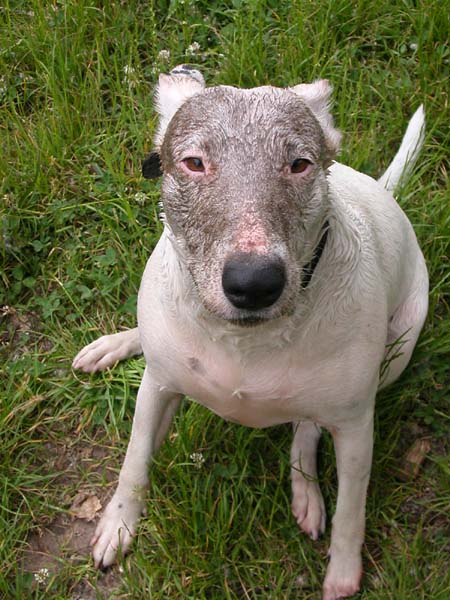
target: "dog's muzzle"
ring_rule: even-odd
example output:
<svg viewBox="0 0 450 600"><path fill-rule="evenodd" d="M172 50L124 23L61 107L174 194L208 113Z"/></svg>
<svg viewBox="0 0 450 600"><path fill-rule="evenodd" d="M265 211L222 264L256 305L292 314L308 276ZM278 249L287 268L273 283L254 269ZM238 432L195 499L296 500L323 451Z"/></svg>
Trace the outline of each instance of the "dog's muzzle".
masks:
<svg viewBox="0 0 450 600"><path fill-rule="evenodd" d="M229 257L225 264L222 275L222 287L227 298L236 308L255 311L272 306L280 296L286 283L286 278L284 265L280 259L260 255L252 253L238 253Z"/></svg>

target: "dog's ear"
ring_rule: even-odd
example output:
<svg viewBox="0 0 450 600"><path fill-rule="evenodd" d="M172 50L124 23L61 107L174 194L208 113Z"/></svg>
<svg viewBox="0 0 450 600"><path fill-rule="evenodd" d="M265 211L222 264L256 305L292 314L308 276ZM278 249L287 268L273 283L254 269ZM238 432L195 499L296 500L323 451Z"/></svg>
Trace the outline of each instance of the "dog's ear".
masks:
<svg viewBox="0 0 450 600"><path fill-rule="evenodd" d="M163 175L160 159L160 155L157 151L153 151L145 158L142 164L142 174L144 178L151 179L155 179Z"/></svg>
<svg viewBox="0 0 450 600"><path fill-rule="evenodd" d="M299 84L291 88L303 101L309 107L321 126L324 134L328 152L331 159L338 151L342 135L334 126L333 122L333 118L330 111L330 99L333 89L328 80L318 80L310 84Z"/></svg>
<svg viewBox="0 0 450 600"><path fill-rule="evenodd" d="M155 145L158 150L161 145L169 123L176 112L187 99L203 90L205 86L204 79L201 73L196 69L188 65L178 65L168 74L160 74L159 81L156 91L156 108L160 118L158 130L155 137Z"/></svg>

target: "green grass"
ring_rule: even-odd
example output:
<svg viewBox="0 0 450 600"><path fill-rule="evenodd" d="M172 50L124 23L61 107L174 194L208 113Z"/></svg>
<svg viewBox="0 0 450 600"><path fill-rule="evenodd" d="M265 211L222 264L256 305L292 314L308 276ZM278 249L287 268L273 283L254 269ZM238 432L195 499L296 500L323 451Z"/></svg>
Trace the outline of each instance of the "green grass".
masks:
<svg viewBox="0 0 450 600"><path fill-rule="evenodd" d="M158 73L184 61L199 64L209 82L248 86L270 83L282 86L328 77L335 87L334 115L345 135L340 160L377 177L393 156L411 113L423 102L427 113L427 141L414 175L398 198L414 225L429 266L431 284L429 316L411 365L402 380L379 395L373 472L368 503L362 598L376 600L446 599L450 597L448 516L450 504L448 453L448 363L450 348L449 303L449 238L448 151L449 12L446 1L426 0L218 1L75 1L5 1L0 9L0 187L1 322L0 457L0 596L7 598L188 598L192 599L317 598L325 569L329 527L323 541L314 543L299 533L290 512L288 465L290 427L260 431L227 424L197 405L185 403L153 470L147 517L143 520L131 555L110 575L95 573L85 548L76 553L60 550L58 561L49 562L49 578L40 585L33 580L34 563L23 555L32 534L45 536L55 520L67 518L67 531L75 525L66 514L78 489L104 496L124 456L143 361L135 359L107 373L90 377L71 371L70 361L80 347L100 334L135 325L136 295L142 270L162 228L158 220L158 185L141 179L140 160L151 149L155 120L151 97ZM404 483L397 477L403 454L417 437L431 438L432 450L417 479ZM336 483L332 443L326 434L321 447L321 482L329 515L334 509ZM206 462L198 469L189 457L194 452L202 452ZM191 57L187 51L194 41L201 46ZM88 454L92 443L99 454ZM158 53L169 49L170 59Z"/></svg>

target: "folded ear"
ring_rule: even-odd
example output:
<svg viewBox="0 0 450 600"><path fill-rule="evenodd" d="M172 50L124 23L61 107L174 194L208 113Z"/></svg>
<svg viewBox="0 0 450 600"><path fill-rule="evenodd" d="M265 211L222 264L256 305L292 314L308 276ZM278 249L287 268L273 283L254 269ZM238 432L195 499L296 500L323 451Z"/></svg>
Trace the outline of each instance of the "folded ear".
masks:
<svg viewBox="0 0 450 600"><path fill-rule="evenodd" d="M159 177L163 174L160 161L160 154L156 151L152 151L144 160L142 164L142 174L144 178L150 179L154 179Z"/></svg>
<svg viewBox="0 0 450 600"><path fill-rule="evenodd" d="M299 84L291 88L303 101L307 105L318 121L322 128L325 138L327 148L331 158L338 152L342 134L334 127L333 120L330 110L330 99L333 88L327 80L318 80L310 84Z"/></svg>
<svg viewBox="0 0 450 600"><path fill-rule="evenodd" d="M205 85L203 76L199 71L188 65L178 65L168 74L160 74L159 81L156 92L156 108L160 118L158 130L155 137L155 144L157 149L159 149L163 141L166 130L170 121L176 112L187 99L200 92L204 89Z"/></svg>

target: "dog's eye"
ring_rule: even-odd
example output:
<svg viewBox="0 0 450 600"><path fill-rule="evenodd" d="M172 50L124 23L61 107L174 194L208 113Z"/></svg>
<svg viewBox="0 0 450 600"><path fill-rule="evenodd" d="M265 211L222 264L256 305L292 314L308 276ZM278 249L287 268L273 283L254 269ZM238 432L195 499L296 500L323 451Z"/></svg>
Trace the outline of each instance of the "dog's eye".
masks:
<svg viewBox="0 0 450 600"><path fill-rule="evenodd" d="M301 173L305 171L311 163L309 160L300 158L293 161L290 169L292 174L293 173Z"/></svg>
<svg viewBox="0 0 450 600"><path fill-rule="evenodd" d="M203 163L201 159L197 157L187 157L182 161L187 168L191 171L196 172L204 172L205 168Z"/></svg>

